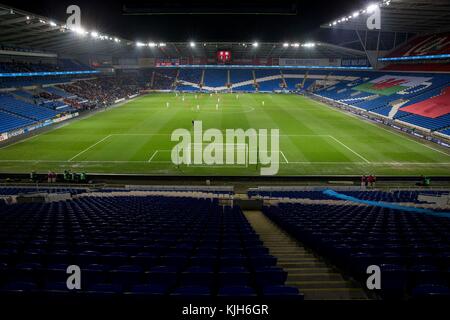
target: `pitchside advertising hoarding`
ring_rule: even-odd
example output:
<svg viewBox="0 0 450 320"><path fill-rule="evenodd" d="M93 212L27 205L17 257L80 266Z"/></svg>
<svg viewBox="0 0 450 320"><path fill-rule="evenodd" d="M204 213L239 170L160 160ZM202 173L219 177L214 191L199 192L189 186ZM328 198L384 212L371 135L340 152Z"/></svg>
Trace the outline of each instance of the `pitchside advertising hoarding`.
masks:
<svg viewBox="0 0 450 320"><path fill-rule="evenodd" d="M341 65L341 59L294 59L280 58L279 61L279 65L282 66L324 66L328 67L331 66L340 67Z"/></svg>
<svg viewBox="0 0 450 320"><path fill-rule="evenodd" d="M8 134L6 133L2 133L0 136L0 142L3 141L7 140L8 138Z"/></svg>
<svg viewBox="0 0 450 320"><path fill-rule="evenodd" d="M368 59L364 58L360 58L356 59L342 59L341 62L341 66L347 67L360 66L370 66L369 61Z"/></svg>
<svg viewBox="0 0 450 320"><path fill-rule="evenodd" d="M32 125L25 128L23 128L0 134L0 142L5 141L11 138L22 135L29 132L48 126L52 124L59 123L70 119L78 116L79 114L77 111L76 113L70 114L60 117L52 119L47 120L41 123L35 124Z"/></svg>

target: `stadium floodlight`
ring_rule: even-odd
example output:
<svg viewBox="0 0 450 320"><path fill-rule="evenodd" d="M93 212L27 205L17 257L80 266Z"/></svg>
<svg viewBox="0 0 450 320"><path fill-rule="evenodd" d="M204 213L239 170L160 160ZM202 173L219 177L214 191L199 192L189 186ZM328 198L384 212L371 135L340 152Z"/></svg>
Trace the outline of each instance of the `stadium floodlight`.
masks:
<svg viewBox="0 0 450 320"><path fill-rule="evenodd" d="M149 47L153 48L157 46L158 45L154 42L149 42L148 45Z"/></svg>
<svg viewBox="0 0 450 320"><path fill-rule="evenodd" d="M98 32L94 31L91 32L91 37L96 38L100 37L99 36Z"/></svg>
<svg viewBox="0 0 450 320"><path fill-rule="evenodd" d="M368 6L366 10L368 13L372 13L373 12L380 7L379 6L378 4L372 4Z"/></svg>
<svg viewBox="0 0 450 320"><path fill-rule="evenodd" d="M332 25L334 26L337 25L337 21L334 21Z"/></svg>
<svg viewBox="0 0 450 320"><path fill-rule="evenodd" d="M72 28L71 30L76 33L80 35L84 35L88 32L86 31L81 27L74 27L76 28Z"/></svg>
<svg viewBox="0 0 450 320"><path fill-rule="evenodd" d="M25 17L27 18L25 19L30 20L30 17L28 16Z"/></svg>
<svg viewBox="0 0 450 320"><path fill-rule="evenodd" d="M49 22L50 26L55 27L58 25L54 22L52 21Z"/></svg>
<svg viewBox="0 0 450 320"><path fill-rule="evenodd" d="M147 45L143 43L138 41L137 43L136 41L136 46L139 47L143 47Z"/></svg>
<svg viewBox="0 0 450 320"><path fill-rule="evenodd" d="M312 48L315 47L315 43L309 42L307 43L302 44L302 47L308 48Z"/></svg>
<svg viewBox="0 0 450 320"><path fill-rule="evenodd" d="M194 48L196 46L195 42L191 41L189 44L191 48Z"/></svg>
<svg viewBox="0 0 450 320"><path fill-rule="evenodd" d="M116 36L116 38L114 38L114 42L119 43L120 42L120 38L119 40Z"/></svg>
<svg viewBox="0 0 450 320"><path fill-rule="evenodd" d="M286 48L289 47L289 43L284 43L283 46L284 47Z"/></svg>
<svg viewBox="0 0 450 320"><path fill-rule="evenodd" d="M291 45L291 46L296 48L300 47L300 44L298 43L294 43L292 44Z"/></svg>
<svg viewBox="0 0 450 320"><path fill-rule="evenodd" d="M166 43L159 43L159 47L166 47Z"/></svg>
<svg viewBox="0 0 450 320"><path fill-rule="evenodd" d="M259 46L259 43L258 42L254 42L252 45L254 46L252 47L256 47L255 48Z"/></svg>
<svg viewBox="0 0 450 320"><path fill-rule="evenodd" d="M357 11L353 13L352 17L355 18L359 16L359 11Z"/></svg>

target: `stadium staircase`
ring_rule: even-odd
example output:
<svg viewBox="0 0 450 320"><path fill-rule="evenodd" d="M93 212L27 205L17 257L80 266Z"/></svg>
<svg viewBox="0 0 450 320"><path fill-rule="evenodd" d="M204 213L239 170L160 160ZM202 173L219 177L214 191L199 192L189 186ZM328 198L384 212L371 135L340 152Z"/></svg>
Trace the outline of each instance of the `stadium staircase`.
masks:
<svg viewBox="0 0 450 320"><path fill-rule="evenodd" d="M297 287L304 295L305 300L366 300L368 298L364 290L351 281L345 279L335 268L331 267L319 257L306 248L285 232L275 224L260 211L243 211L244 215L247 219L252 227L259 235L264 245L268 248L271 255L277 257L277 265L285 270L288 274L286 284L289 286Z"/></svg>
<svg viewBox="0 0 450 320"><path fill-rule="evenodd" d="M283 74L282 70L280 70L281 80L283 87L283 88L287 88L287 85L284 74Z"/></svg>
<svg viewBox="0 0 450 320"><path fill-rule="evenodd" d="M154 84L155 77L155 73L153 70L150 83L150 87L153 88Z"/></svg>
<svg viewBox="0 0 450 320"><path fill-rule="evenodd" d="M253 82L253 83L256 89L257 85L257 82L255 70L252 70Z"/></svg>
<svg viewBox="0 0 450 320"><path fill-rule="evenodd" d="M301 84L301 89L306 89L305 86L305 84L308 78L309 72L308 70L305 74L305 75Z"/></svg>
<svg viewBox="0 0 450 320"><path fill-rule="evenodd" d="M202 70L201 75L200 86L203 87L205 83L204 81L205 79L205 70Z"/></svg>
<svg viewBox="0 0 450 320"><path fill-rule="evenodd" d="M397 113L400 108L408 102L403 100L399 100L397 101L396 101L391 104L392 108L389 112L388 117L389 119L393 119L394 117Z"/></svg>

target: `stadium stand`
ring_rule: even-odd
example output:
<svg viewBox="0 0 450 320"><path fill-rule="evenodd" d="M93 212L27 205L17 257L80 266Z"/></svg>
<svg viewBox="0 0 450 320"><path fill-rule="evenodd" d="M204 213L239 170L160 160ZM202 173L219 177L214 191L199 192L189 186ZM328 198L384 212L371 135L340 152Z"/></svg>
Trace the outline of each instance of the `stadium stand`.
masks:
<svg viewBox="0 0 450 320"><path fill-rule="evenodd" d="M238 70L232 70L230 71L231 75L230 80L231 80L232 88L235 91L244 91L251 92L255 90L252 70L246 69L240 69L242 70L236 69Z"/></svg>
<svg viewBox="0 0 450 320"><path fill-rule="evenodd" d="M59 85L55 88L49 87L45 89L53 94L68 98L79 97L87 100L92 104L99 106L111 105L112 104L119 99L125 98L139 93L139 85L137 81L126 77L102 77L100 78L77 81L69 84Z"/></svg>
<svg viewBox="0 0 450 320"><path fill-rule="evenodd" d="M92 70L91 68L72 59L62 59L57 61L53 64L47 63L27 63L15 61L7 62L0 62L0 73L19 73L42 72L70 71L85 71Z"/></svg>
<svg viewBox="0 0 450 320"><path fill-rule="evenodd" d="M384 285L379 295L384 298L417 297L420 291L435 290L432 286L439 286L443 288L442 295L448 294L449 269L448 258L450 225L448 218L441 218L423 214L413 214L396 210L366 206L306 204L280 204L276 206L266 207L262 210L266 215L300 241L304 243L329 259L347 273L360 280L365 282L366 266L373 264L380 265Z"/></svg>
<svg viewBox="0 0 450 320"><path fill-rule="evenodd" d="M271 92L275 90L280 90L281 77L280 70L257 70L255 71L256 75L256 80L258 84L258 90L261 92Z"/></svg>
<svg viewBox="0 0 450 320"><path fill-rule="evenodd" d="M202 80L203 69L178 69L180 70L178 80L179 82L177 86L177 90L184 91L197 91Z"/></svg>
<svg viewBox="0 0 450 320"><path fill-rule="evenodd" d="M151 87L152 89L157 90L170 90L174 89L174 86L176 83L177 76L178 70L172 69L159 69L157 70L152 70L150 76L146 76L150 79Z"/></svg>
<svg viewBox="0 0 450 320"><path fill-rule="evenodd" d="M40 121L52 118L59 113L47 108L34 105L15 99L13 96L6 94L0 94L0 110L1 110L24 117L37 121Z"/></svg>
<svg viewBox="0 0 450 320"><path fill-rule="evenodd" d="M432 195L439 196L448 194L448 191L428 190L423 190L419 191L415 190L407 191L398 190L390 192L377 190L375 191L341 191L340 193L363 200L377 201L382 202L405 203L413 203L418 204L424 202L417 199L421 195ZM332 200L335 198L323 193L323 191L308 191L300 190L295 192L294 187L287 188L267 187L261 187L256 189L250 189L248 193L249 197L255 198L256 197L269 198L267 199L276 198L306 199L317 200ZM290 189L289 191L284 189Z"/></svg>
<svg viewBox="0 0 450 320"><path fill-rule="evenodd" d="M410 74L374 73L370 79L365 78L361 78L355 82L350 82L343 81L331 87L316 91L317 95L343 103L380 115L391 118L397 119L401 118L402 122L433 131L447 127L450 123L446 115L450 112L446 109L447 97L447 89L450 79L447 75L425 74ZM404 86L398 88L397 83Z"/></svg>
<svg viewBox="0 0 450 320"><path fill-rule="evenodd" d="M30 119L17 116L0 110L0 133L6 132L18 129L32 124L34 121Z"/></svg>
<svg viewBox="0 0 450 320"><path fill-rule="evenodd" d="M204 80L204 86L206 87L221 88L225 88L228 81L227 74L227 70L218 69L214 70L209 70L209 69L205 71Z"/></svg>
<svg viewBox="0 0 450 320"><path fill-rule="evenodd" d="M70 201L41 204L21 204L6 206L0 203L2 213L0 226L1 230L0 237L2 270L0 284L0 290L4 293L28 290L57 293L68 292L64 284L66 277L65 264L76 263L84 268L84 280L90 294L105 295L112 293L127 293L133 295L182 295L255 296L287 291L299 294L295 288L283 287L287 274L273 263L277 261L272 257L239 209L226 207L224 212L216 201L182 198L148 197L131 197L85 197ZM46 236L49 229L58 230L56 238ZM22 245L24 237L30 240Z"/></svg>

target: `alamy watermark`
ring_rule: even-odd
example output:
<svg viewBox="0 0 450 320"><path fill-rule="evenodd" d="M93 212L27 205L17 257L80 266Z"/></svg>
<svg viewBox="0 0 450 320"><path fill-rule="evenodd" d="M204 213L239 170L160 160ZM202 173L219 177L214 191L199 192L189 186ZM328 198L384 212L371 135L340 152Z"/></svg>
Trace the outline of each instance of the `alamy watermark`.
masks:
<svg viewBox="0 0 450 320"><path fill-rule="evenodd" d="M207 166L230 165L253 165L260 166L260 174L266 176L276 175L279 170L279 159L280 155L279 138L279 129L246 129L225 129L225 136L221 129L210 128L204 131L202 121L193 121L193 132L183 128L177 129L171 134L171 141L178 142L173 148L171 152L171 160L174 165L202 165Z"/></svg>

